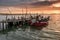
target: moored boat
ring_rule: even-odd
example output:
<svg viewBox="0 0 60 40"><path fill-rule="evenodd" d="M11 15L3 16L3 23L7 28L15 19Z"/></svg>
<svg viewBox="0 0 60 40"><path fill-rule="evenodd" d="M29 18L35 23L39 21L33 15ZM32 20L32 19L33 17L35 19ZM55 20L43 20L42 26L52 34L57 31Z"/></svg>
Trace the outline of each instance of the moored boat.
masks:
<svg viewBox="0 0 60 40"><path fill-rule="evenodd" d="M45 17L42 21L42 19L37 21L34 23L30 20L29 21L30 26L35 27L41 29L47 26L48 26L49 17L46 18Z"/></svg>
<svg viewBox="0 0 60 40"><path fill-rule="evenodd" d="M48 25L48 22L36 22L31 25L33 26L40 27L44 27Z"/></svg>

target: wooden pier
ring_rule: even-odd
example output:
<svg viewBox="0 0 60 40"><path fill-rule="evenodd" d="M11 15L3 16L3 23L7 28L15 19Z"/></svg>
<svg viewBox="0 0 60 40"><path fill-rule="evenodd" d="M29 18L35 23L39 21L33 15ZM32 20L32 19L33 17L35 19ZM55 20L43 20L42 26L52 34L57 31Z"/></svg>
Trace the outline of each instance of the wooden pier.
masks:
<svg viewBox="0 0 60 40"><path fill-rule="evenodd" d="M23 26L24 25L24 26L27 25L26 22L23 22L24 19L22 20L20 19L21 17L19 17L20 16L22 15L23 18L23 15L25 15L25 19L27 17L27 15L34 16L34 17L37 16L38 14L20 14L17 19L15 19L15 14L14 17L12 18L12 16L11 16L11 19L6 18L8 17L8 14L6 14L6 15L4 14L6 17L5 17L6 19L1 21L0 21L0 30L1 32L5 32L6 30L7 32L13 29L13 30L20 27L21 24ZM12 15L12 14L11 14Z"/></svg>

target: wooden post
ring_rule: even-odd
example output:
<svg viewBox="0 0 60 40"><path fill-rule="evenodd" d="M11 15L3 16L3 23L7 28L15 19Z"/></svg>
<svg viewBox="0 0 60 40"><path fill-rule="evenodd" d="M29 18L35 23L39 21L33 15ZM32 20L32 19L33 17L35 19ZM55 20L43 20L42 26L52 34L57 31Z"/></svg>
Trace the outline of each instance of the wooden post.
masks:
<svg viewBox="0 0 60 40"><path fill-rule="evenodd" d="M0 31L1 29L1 22L0 24Z"/></svg>
<svg viewBox="0 0 60 40"><path fill-rule="evenodd" d="M7 17L7 13L6 16L6 26L5 24L6 28L7 31L8 27L7 20L8 22Z"/></svg>
<svg viewBox="0 0 60 40"><path fill-rule="evenodd" d="M4 32L4 22L2 22L2 29Z"/></svg>
<svg viewBox="0 0 60 40"><path fill-rule="evenodd" d="M18 26L19 24L20 17L18 15Z"/></svg>

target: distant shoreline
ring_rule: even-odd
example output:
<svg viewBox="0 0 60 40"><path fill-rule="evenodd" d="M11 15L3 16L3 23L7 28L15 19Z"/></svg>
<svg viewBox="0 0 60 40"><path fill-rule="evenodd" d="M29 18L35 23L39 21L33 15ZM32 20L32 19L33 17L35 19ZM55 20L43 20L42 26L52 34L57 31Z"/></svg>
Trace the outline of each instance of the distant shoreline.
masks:
<svg viewBox="0 0 60 40"><path fill-rule="evenodd" d="M18 13L18 14L17 13L13 14L4 13L0 13L0 15L33 15L38 15L36 14L38 13L32 14L33 13L29 14L28 13L26 14L27 13L21 14ZM60 15L60 14L57 14L54 13L50 14L38 14L39 15Z"/></svg>

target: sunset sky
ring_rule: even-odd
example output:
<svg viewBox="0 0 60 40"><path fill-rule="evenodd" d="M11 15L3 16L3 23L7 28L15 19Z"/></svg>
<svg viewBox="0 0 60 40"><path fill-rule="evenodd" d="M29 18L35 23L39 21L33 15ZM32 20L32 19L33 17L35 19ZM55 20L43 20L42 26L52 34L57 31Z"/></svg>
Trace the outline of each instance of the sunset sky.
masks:
<svg viewBox="0 0 60 40"><path fill-rule="evenodd" d="M11 14L17 13L20 14L20 13L26 13L26 8L27 8L27 13L48 13L48 14L51 14L51 13L60 13L60 0L0 0L0 13L10 13L11 12ZM22 12L22 9L23 9L23 12ZM49 12L49 13L48 13Z"/></svg>

